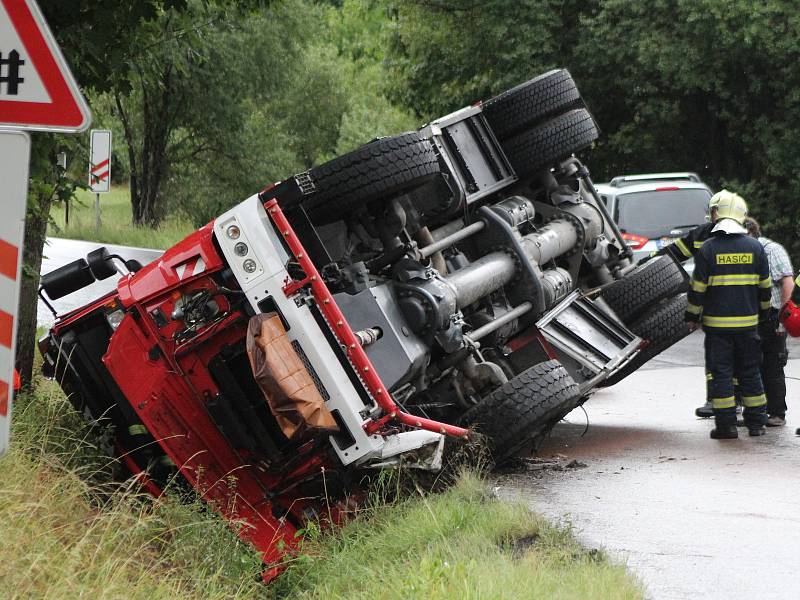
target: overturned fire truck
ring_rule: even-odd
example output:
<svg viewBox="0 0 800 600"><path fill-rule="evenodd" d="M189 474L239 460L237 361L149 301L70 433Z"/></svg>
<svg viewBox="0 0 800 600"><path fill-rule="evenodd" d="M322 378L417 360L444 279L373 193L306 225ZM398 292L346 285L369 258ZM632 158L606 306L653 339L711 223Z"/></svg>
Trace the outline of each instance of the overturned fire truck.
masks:
<svg viewBox="0 0 800 600"><path fill-rule="evenodd" d="M120 277L115 291L82 308L60 316L40 345L46 374L58 380L73 403L90 421L107 425L112 452L156 495L172 477L181 477L226 517L246 524L238 532L264 555L266 579L276 574L283 555L297 543L295 532L322 514L333 520L363 470L398 465L438 469L445 438L484 433L496 461L504 461L527 446L535 447L552 426L599 387L615 383L688 333L682 321L687 275L669 256L634 265L623 237L595 191L587 169L574 155L598 138L598 130L567 70L554 70L487 101L443 117L414 132L377 139L351 153L270 186L227 211L144 267L100 250L42 277L42 298L55 300L103 278Z"/></svg>

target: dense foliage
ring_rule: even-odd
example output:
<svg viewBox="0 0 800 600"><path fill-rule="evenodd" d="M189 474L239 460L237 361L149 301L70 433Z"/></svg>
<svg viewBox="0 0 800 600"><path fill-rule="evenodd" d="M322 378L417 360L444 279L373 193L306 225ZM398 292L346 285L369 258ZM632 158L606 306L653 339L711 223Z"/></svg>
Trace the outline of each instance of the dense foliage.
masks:
<svg viewBox="0 0 800 600"><path fill-rule="evenodd" d="M730 186L743 194L768 235L787 245L800 264L800 244L795 223L800 222L800 176L795 168L800 116L800 15L793 0L653 0L647 3L624 0L302 0L158 0L67 3L45 0L39 2L92 105L95 126L115 130L115 170L129 176L133 223L156 227L167 214L180 212L198 225L273 181L326 160L376 136L399 132L508 88L552 67L569 67L603 131L589 160L596 182L627 172L697 170L712 187ZM84 180L85 136L35 136L28 228L28 299L34 291L44 231L51 204L69 196L76 184ZM62 149L70 154L72 169L64 176L54 168L55 154ZM21 355L28 355L33 323L27 316L20 331Z"/></svg>
<svg viewBox="0 0 800 600"><path fill-rule="evenodd" d="M687 170L697 171L713 187L731 186L749 199L752 213L763 221L767 233L788 246L800 264L800 245L795 224L800 220L800 204L793 202L800 192L795 156L800 129L794 124L800 117L800 72L796 67L800 44L800 17L792 0L771 0L755 3L745 0L654 0L646 3L623 0L486 0L421 0L417 2L396 2L390 64L394 76L391 96L412 108L421 117L433 116L499 92L538 73L557 66L570 68L603 131L589 161L598 182L623 173Z"/></svg>

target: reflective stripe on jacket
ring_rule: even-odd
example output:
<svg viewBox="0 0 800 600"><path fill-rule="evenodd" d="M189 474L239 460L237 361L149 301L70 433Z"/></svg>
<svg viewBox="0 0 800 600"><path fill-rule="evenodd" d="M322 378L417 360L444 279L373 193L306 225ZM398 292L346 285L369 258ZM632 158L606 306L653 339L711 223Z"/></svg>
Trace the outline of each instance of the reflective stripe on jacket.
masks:
<svg viewBox="0 0 800 600"><path fill-rule="evenodd" d="M685 320L701 322L705 330L719 333L755 330L760 319L766 318L769 312L771 283L768 260L762 245L755 239L743 234L732 234L714 233L695 255L695 265Z"/></svg>

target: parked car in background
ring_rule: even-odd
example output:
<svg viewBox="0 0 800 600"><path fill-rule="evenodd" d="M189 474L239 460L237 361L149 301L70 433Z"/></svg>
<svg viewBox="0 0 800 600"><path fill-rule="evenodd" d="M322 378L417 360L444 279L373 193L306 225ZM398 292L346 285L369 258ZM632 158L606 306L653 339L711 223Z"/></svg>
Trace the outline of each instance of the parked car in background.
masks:
<svg viewBox="0 0 800 600"><path fill-rule="evenodd" d="M693 228L705 222L708 204L712 191L695 173L687 172L632 175L615 177L608 183L596 184L597 191L612 217L617 223L627 244L634 251L634 258L638 260L670 244ZM693 261L689 260L683 265L690 274L693 269Z"/></svg>

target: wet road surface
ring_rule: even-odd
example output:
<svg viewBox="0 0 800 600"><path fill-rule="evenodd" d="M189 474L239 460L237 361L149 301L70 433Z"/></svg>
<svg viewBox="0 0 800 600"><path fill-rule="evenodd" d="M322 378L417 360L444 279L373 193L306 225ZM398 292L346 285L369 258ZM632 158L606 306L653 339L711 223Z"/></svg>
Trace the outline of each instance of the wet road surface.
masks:
<svg viewBox="0 0 800 600"><path fill-rule="evenodd" d="M138 259L144 266L162 255L163 251L150 249L134 248L59 238L48 238L44 251L41 273L45 274L79 258L85 258L88 253L100 247L105 245L110 254L118 254L126 259ZM111 277L102 281L98 281L91 285L52 303L58 313L62 314L89 303L115 288L118 278ZM39 300L37 311L37 321L39 326L50 326L54 321L53 315L43 302Z"/></svg>
<svg viewBox="0 0 800 600"><path fill-rule="evenodd" d="M497 492L502 498L521 498L552 520L571 523L582 542L590 547L604 547L613 557L626 561L632 573L645 583L648 598L663 599L716 598L735 599L800 598L800 437L794 436L800 421L800 360L791 360L787 368L788 404L787 427L769 429L765 437L749 438L744 428L740 440L715 441L708 438L713 421L694 418L693 409L704 401L704 371L702 367L702 333L695 333L649 365L657 367L639 371L612 388L598 392L585 404L586 414L579 408L558 425L536 458L497 478ZM796 342L789 354L800 357ZM693 363L700 366L674 366Z"/></svg>

